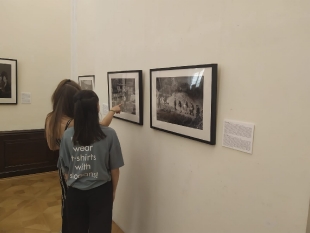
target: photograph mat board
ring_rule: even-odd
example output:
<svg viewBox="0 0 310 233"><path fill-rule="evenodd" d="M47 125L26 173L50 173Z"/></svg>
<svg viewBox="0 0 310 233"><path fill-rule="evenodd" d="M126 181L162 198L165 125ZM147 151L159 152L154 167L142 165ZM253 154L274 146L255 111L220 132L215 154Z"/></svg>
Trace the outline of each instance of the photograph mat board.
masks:
<svg viewBox="0 0 310 233"><path fill-rule="evenodd" d="M206 67L204 68L183 69L163 70L152 71L152 94L151 92L152 98L152 126L157 127L171 131L179 134L183 134L190 137L197 138L202 140L211 141L210 135L211 129L211 108L212 86L212 67ZM156 107L156 92L154 96L154 92L156 91L156 78L165 77L172 77L193 76L197 74L204 76L203 89L204 90L203 97L203 130L200 130L184 126L178 125L173 124L157 120Z"/></svg>
<svg viewBox="0 0 310 233"><path fill-rule="evenodd" d="M0 59L0 74L4 71L6 71L9 65L10 69L10 75L9 73L7 74L11 85L11 95L10 93L11 98L0 98L0 103L7 104L16 104L17 102L17 62L16 60L4 59Z"/></svg>
<svg viewBox="0 0 310 233"><path fill-rule="evenodd" d="M127 73L108 73L109 86L109 90L110 96L109 103L110 109L112 106L112 92L113 94L112 85L112 79L135 79L135 98L136 110L136 114L134 115L129 113L123 112L122 112L116 116L122 118L139 123L140 110L139 108L140 104L139 99L140 94L139 91L139 73L137 72L129 72Z"/></svg>

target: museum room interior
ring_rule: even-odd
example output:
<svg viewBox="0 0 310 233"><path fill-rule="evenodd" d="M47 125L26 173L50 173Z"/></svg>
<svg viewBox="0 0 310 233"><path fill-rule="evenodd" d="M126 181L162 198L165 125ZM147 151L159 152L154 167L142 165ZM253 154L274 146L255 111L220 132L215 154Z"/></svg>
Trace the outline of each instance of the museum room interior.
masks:
<svg viewBox="0 0 310 233"><path fill-rule="evenodd" d="M136 122L114 117L110 126L117 133L121 146L125 164L120 170L120 176L113 208L112 233L310 233L309 203L310 197L310 77L310 0L249 1L245 0L86 0L0 0L0 68L13 67L9 72L10 96L0 96L0 233L59 233L61 228L61 190L57 168L58 151L49 151L44 133L46 115L52 110L51 97L59 82L64 79L79 81L79 76L90 76L94 81L85 80L83 84L86 88L93 88L99 98L100 118L104 117L111 101L130 100L126 107L128 114L140 114ZM118 81L115 87L108 85L108 71L138 71L135 81ZM177 117L182 123L173 122Z"/></svg>

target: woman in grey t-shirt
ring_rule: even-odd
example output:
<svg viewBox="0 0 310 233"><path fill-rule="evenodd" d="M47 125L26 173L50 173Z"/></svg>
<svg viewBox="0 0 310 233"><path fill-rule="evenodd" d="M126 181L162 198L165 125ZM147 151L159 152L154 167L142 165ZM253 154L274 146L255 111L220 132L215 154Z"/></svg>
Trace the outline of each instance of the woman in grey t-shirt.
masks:
<svg viewBox="0 0 310 233"><path fill-rule="evenodd" d="M74 112L74 128L70 128L66 130L61 141L60 148L60 154L58 163L58 167L61 168L66 177L68 188L67 196L68 212L67 211L69 232L80 233L97 233L111 232L112 216L112 208L119 176L119 168L124 165L120 144L114 129L99 125L99 100L95 92L88 90L82 90L74 96L75 107Z"/></svg>

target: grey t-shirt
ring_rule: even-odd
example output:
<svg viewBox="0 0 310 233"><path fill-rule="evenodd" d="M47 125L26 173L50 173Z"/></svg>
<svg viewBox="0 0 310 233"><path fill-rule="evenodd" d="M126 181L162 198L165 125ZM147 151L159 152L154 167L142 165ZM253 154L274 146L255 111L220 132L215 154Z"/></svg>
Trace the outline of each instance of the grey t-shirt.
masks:
<svg viewBox="0 0 310 233"><path fill-rule="evenodd" d="M100 126L107 138L96 142L89 146L84 146L74 145L72 139L74 133L74 129L73 127L66 130L61 141L59 153L58 168L62 169L64 173L68 175L67 185L82 190L88 190L99 186L111 180L111 176L109 170L116 169L124 165L120 144L115 131L111 127Z"/></svg>

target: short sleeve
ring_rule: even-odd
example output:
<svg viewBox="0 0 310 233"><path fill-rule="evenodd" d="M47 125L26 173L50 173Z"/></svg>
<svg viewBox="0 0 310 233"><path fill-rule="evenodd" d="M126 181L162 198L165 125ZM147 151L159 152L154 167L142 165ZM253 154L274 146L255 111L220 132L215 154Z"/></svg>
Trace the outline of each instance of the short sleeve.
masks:
<svg viewBox="0 0 310 233"><path fill-rule="evenodd" d="M113 129L111 145L110 146L110 152L109 150L110 156L110 169L116 169L120 167L124 166L124 164L123 157L119 140L115 131Z"/></svg>

